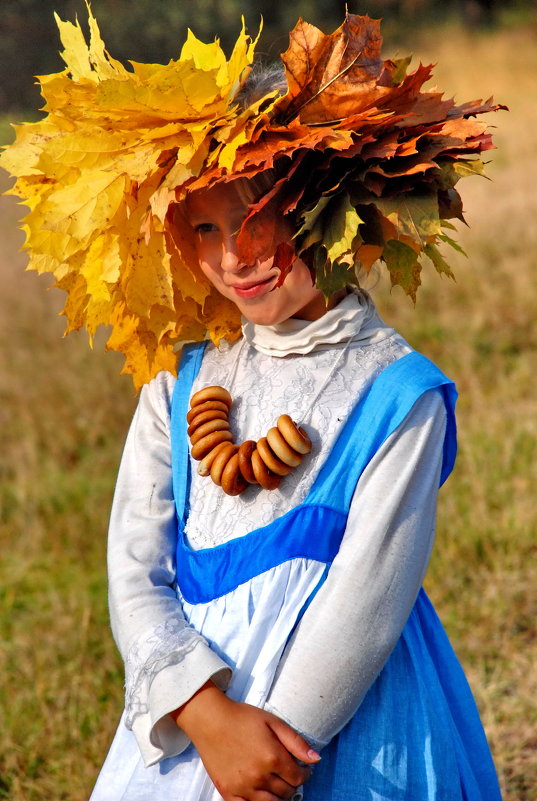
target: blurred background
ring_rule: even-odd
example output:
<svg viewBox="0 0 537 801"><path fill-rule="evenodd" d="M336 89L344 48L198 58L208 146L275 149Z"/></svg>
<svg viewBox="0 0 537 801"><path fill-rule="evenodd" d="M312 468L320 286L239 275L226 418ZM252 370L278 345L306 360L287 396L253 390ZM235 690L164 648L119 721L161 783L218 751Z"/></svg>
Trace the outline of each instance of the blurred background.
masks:
<svg viewBox="0 0 537 801"><path fill-rule="evenodd" d="M109 50L116 58L162 63L177 57L186 27L190 27L199 38L209 41L218 35L224 47L229 48L237 38L242 14L250 31L255 33L263 17L264 31L259 52L270 60L286 49L288 32L300 16L327 31L340 25L347 5L350 12L384 18L384 35L387 42L398 42L419 31L427 31L431 26L459 20L467 30L528 23L536 11L536 0L373 0L364 3L335 0L296 0L292 3L277 3L272 0L192 0L188 2L173 0L93 0L91 5ZM84 0L2 0L0 15L0 108L4 113L13 114L39 108L39 93L31 77L56 71L64 66L58 55L58 37L53 12L65 20L85 19Z"/></svg>
<svg viewBox="0 0 537 801"><path fill-rule="evenodd" d="M397 287L392 293L381 275L373 291L383 316L458 383L460 456L454 474L441 493L436 548L425 583L470 679L495 756L505 801L537 801L537 630L536 505L537 463L537 281L537 90L536 3L465 0L369 0L367 5L349 1L349 11L384 18L385 57L415 53L415 60L437 63L432 83L460 101L492 96L511 108L490 118L498 150L489 155L488 180L476 176L460 184L468 227L460 226L457 238L469 256L446 253L458 280L453 282L425 270L416 309ZM0 797L14 801L86 801L122 710L123 672L109 631L106 607L105 542L109 507L123 442L136 401L130 378L119 375L122 358L103 352L106 331L89 350L84 333L63 338L63 292L47 290L48 280L26 272L18 223L24 211L11 197L0 197L0 655ZM345 4L331 0L299 0L288 4L265 0L93 0L92 8L110 53L117 59L164 62L178 56L188 26L207 42L217 33L227 50L239 34L241 13L254 34L262 14L265 28L258 51L269 62L287 47L287 33L300 15L329 32L342 22ZM54 9L62 19L87 18L83 0L2 0L0 11L0 144L12 141L11 122L37 119L40 99L32 76L62 70ZM0 190L9 188L9 178L1 173Z"/></svg>

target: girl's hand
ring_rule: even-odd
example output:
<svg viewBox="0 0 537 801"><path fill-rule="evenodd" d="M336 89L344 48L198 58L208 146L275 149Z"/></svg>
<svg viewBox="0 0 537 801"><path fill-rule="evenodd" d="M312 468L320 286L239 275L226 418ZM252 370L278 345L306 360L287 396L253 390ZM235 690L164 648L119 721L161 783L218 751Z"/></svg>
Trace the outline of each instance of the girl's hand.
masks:
<svg viewBox="0 0 537 801"><path fill-rule="evenodd" d="M212 682L208 682L189 702L171 715L190 738L196 747L211 779L225 801L273 801L292 798L295 790L309 778L311 771L309 765L318 762L320 757L298 733L280 719L266 711L250 705L233 701L217 688ZM298 764L297 760L308 764L304 766Z"/></svg>

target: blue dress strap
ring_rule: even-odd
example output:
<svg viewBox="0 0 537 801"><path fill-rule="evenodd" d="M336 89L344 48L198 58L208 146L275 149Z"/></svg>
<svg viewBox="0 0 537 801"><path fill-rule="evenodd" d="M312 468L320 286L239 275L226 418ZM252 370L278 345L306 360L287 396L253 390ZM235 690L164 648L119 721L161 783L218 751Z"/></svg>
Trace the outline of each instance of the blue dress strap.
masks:
<svg viewBox="0 0 537 801"><path fill-rule="evenodd" d="M323 466L305 503L327 503L339 509L348 510L357 483L363 471L380 447L405 419L418 399L428 390L436 389L442 393L447 413L447 425L443 448L443 460L440 483L444 482L453 468L457 449L455 411L457 393L453 382L444 375L438 367L423 355L413 351L387 366L374 381L352 411L329 456Z"/></svg>
<svg viewBox="0 0 537 801"><path fill-rule="evenodd" d="M185 423L185 416L189 406L192 385L200 369L207 342L202 342L183 346L178 373L179 377L175 384L171 406L171 427L170 436L172 447L172 476L174 496L177 511L185 521L188 514L188 493L190 482L190 463L188 446L187 427Z"/></svg>

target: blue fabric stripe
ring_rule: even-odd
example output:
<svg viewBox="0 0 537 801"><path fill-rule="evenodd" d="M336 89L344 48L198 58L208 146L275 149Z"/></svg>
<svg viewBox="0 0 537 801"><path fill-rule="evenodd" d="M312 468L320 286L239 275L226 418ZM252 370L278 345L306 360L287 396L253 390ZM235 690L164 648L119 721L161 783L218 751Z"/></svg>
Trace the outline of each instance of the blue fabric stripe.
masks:
<svg viewBox="0 0 537 801"><path fill-rule="evenodd" d="M456 451L455 426L453 410L456 394L453 385L434 364L420 354L412 352L385 368L353 411L304 502L270 524L213 548L194 550L189 547L184 534L190 481L188 443L185 420L192 383L199 370L204 349L195 346L185 351L181 365L181 379L177 382L172 403L172 457L174 488L179 526L177 554L177 580L185 599L191 603L203 603L223 595L257 575L290 559L300 557L330 563L337 552L344 533L348 511L357 481L375 452L405 418L418 398L429 389L439 388L444 394L448 416L448 429L444 446L443 481L451 471Z"/></svg>
<svg viewBox="0 0 537 801"><path fill-rule="evenodd" d="M177 558L178 585L184 598L190 603L205 603L230 592L244 582L286 561L296 558L303 558L331 564L339 548L347 517L342 511L319 505L303 505L295 508L272 523L247 535L208 549L193 550L188 545L182 530L178 539Z"/></svg>
<svg viewBox="0 0 537 801"><path fill-rule="evenodd" d="M200 369L207 342L202 342L184 346L182 350L179 371L180 379L176 381L172 398L171 409L170 435L172 454L172 477L174 496L176 509L179 520L186 520L189 509L190 468L189 447L186 422L186 415L188 411L192 385Z"/></svg>

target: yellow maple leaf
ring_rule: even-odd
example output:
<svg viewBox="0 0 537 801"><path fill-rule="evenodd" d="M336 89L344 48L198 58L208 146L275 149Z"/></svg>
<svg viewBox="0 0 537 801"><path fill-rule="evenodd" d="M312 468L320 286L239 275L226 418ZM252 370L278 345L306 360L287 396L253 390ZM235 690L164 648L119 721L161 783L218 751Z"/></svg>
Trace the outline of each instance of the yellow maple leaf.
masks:
<svg viewBox="0 0 537 801"><path fill-rule="evenodd" d="M96 300L109 301L111 297L111 285L115 285L118 281L120 276L121 258L119 246L118 235L108 231L95 238L88 249L87 256L82 261L79 272L84 276L90 296Z"/></svg>

